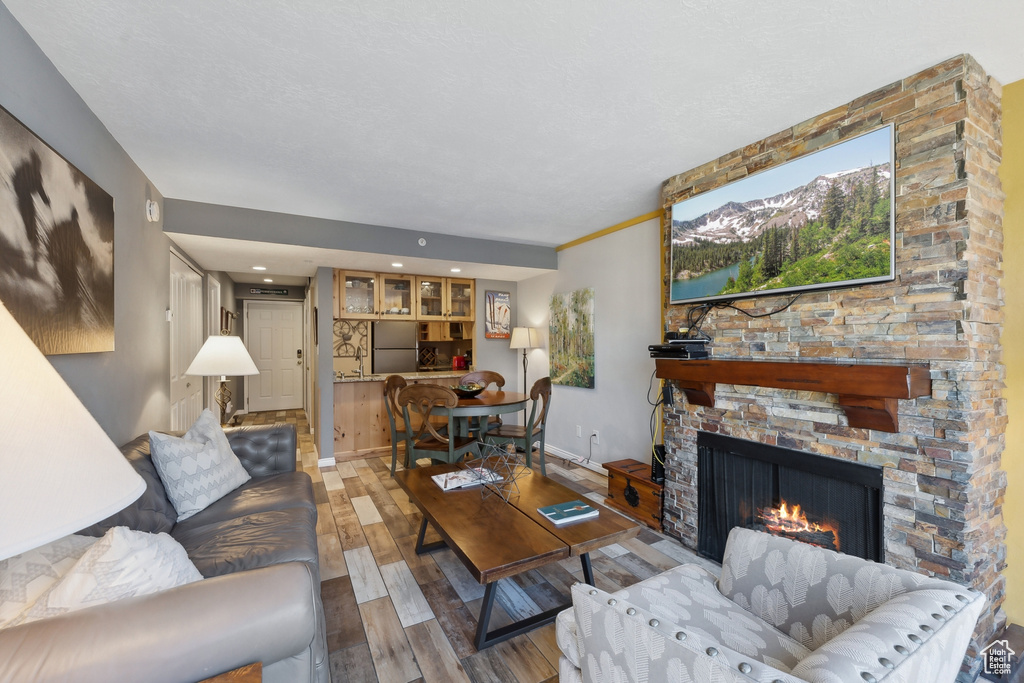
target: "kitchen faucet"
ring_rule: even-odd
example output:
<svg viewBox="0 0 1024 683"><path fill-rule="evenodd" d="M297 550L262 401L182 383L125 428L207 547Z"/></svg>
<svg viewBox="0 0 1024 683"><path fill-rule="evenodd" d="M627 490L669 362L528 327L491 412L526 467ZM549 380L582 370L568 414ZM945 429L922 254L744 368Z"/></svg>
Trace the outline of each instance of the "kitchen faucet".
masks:
<svg viewBox="0 0 1024 683"><path fill-rule="evenodd" d="M356 355L355 357L358 362L358 374L360 379L364 379L363 356L362 346L357 346L356 351Z"/></svg>

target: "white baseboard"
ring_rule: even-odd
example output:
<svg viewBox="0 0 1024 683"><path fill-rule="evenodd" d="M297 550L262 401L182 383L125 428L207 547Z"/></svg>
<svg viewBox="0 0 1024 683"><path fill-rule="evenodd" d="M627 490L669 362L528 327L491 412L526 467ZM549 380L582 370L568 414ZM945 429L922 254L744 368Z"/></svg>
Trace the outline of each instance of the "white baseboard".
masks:
<svg viewBox="0 0 1024 683"><path fill-rule="evenodd" d="M336 460L334 454L332 454L326 457L319 457L319 451L315 443L314 446L314 450L318 457L318 468L332 467L336 465Z"/></svg>
<svg viewBox="0 0 1024 683"><path fill-rule="evenodd" d="M546 443L545 448L546 453L550 454L568 461L575 465L588 469L602 475L607 475L607 471L602 467L600 463L590 462L586 462L577 455Z"/></svg>

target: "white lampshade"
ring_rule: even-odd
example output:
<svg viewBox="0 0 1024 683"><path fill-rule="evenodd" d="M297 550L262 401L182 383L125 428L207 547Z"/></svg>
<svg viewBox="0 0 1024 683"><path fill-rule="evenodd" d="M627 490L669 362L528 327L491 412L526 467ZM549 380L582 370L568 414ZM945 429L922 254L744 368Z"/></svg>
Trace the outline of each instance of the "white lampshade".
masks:
<svg viewBox="0 0 1024 683"><path fill-rule="evenodd" d="M200 376L230 376L253 375L259 374L259 371L239 336L221 336L211 335L207 339L186 371L185 375Z"/></svg>
<svg viewBox="0 0 1024 683"><path fill-rule="evenodd" d="M0 559L8 558L78 531L119 511L138 498L146 488L145 483L5 307L0 302L0 346L3 350L3 359L0 363Z"/></svg>
<svg viewBox="0 0 1024 683"><path fill-rule="evenodd" d="M538 331L534 328L530 327L515 327L512 332L510 342L510 349L527 349L538 348L540 344Z"/></svg>

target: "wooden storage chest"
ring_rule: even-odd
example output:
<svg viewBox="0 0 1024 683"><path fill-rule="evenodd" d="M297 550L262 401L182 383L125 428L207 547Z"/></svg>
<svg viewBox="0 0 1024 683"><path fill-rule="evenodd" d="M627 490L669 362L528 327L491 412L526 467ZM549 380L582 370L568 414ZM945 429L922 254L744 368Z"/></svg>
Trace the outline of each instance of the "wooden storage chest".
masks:
<svg viewBox="0 0 1024 683"><path fill-rule="evenodd" d="M651 477L651 466L632 459L625 459L603 464L608 473L608 485L607 504L659 532L662 530L662 513L663 485L654 483Z"/></svg>

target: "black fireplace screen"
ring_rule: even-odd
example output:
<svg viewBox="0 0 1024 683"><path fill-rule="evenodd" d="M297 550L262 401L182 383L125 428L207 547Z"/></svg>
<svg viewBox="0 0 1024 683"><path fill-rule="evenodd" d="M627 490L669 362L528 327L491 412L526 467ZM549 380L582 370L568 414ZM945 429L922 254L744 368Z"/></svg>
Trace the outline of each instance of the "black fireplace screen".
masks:
<svg viewBox="0 0 1024 683"><path fill-rule="evenodd" d="M882 472L881 468L700 431L698 435L698 553L721 563L729 530L736 526L757 529L836 549L844 553L882 562ZM789 514L797 505L806 517L806 525L779 518L783 504Z"/></svg>

